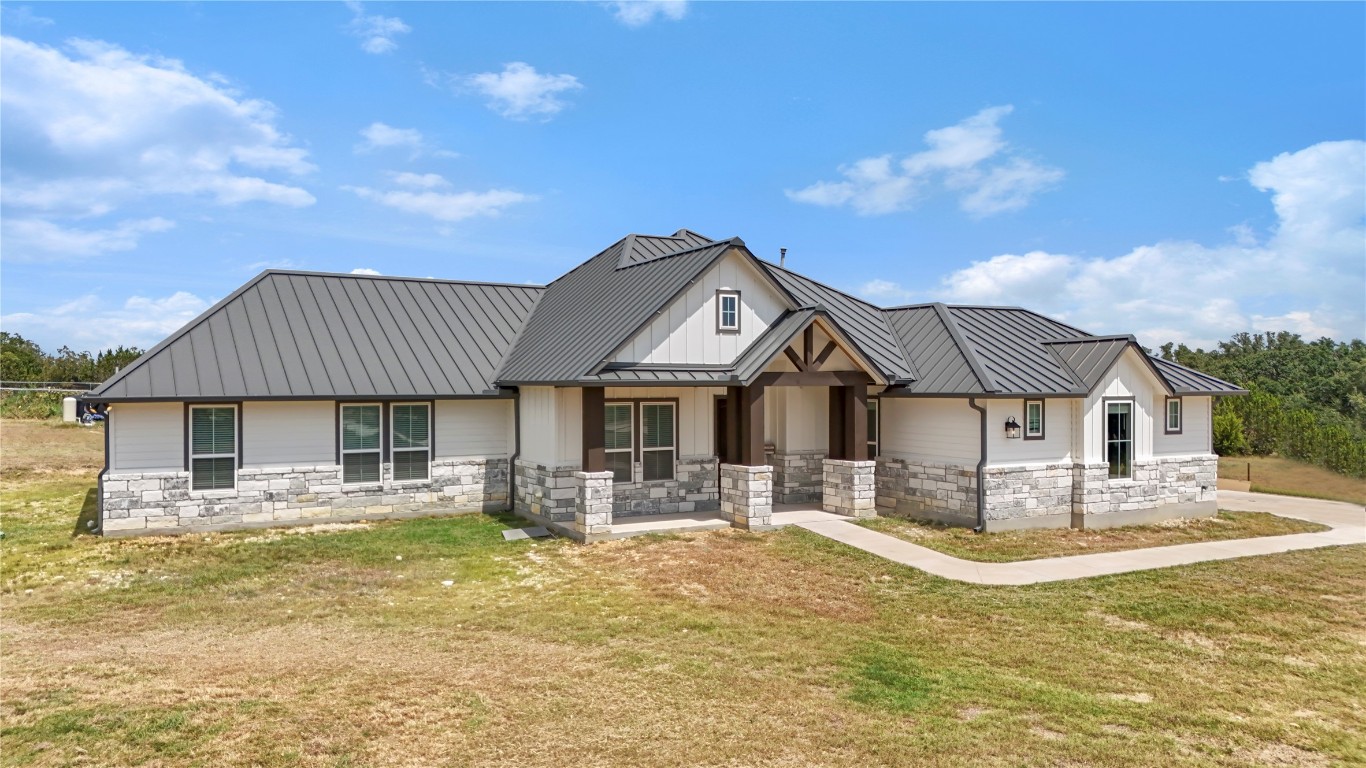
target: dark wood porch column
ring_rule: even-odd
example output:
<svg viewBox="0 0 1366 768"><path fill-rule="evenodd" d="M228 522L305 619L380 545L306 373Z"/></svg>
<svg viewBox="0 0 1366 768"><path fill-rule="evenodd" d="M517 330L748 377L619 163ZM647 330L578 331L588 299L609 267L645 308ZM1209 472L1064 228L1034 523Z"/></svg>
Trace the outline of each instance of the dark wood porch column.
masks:
<svg viewBox="0 0 1366 768"><path fill-rule="evenodd" d="M864 461L868 459L867 444L867 427L868 413L867 386L846 386L841 388L845 391L845 426L847 446L846 453L847 460Z"/></svg>
<svg viewBox="0 0 1366 768"><path fill-rule="evenodd" d="M585 472L605 472L605 389L601 387L587 387L582 390L582 467Z"/></svg>
<svg viewBox="0 0 1366 768"><path fill-rule="evenodd" d="M764 437L764 385L754 384L744 388L742 408L738 414L737 422L741 424L740 465L759 466L765 464Z"/></svg>
<svg viewBox="0 0 1366 768"><path fill-rule="evenodd" d="M846 459L845 410L843 387L828 387L829 405L828 458L838 460Z"/></svg>
<svg viewBox="0 0 1366 768"><path fill-rule="evenodd" d="M726 391L727 402L725 430L725 462L733 464L743 464L741 454L742 417L744 397L744 387L728 387Z"/></svg>

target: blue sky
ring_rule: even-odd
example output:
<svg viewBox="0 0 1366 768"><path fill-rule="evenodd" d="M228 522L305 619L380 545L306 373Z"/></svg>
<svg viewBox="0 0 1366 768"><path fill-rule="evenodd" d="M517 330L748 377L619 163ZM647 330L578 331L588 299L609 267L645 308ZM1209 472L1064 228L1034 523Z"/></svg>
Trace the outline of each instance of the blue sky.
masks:
<svg viewBox="0 0 1366 768"><path fill-rule="evenodd" d="M1174 339L1205 345L1238 331L1284 329L1345 339L1363 336L1366 271L1366 6L1359 4L1030 4L580 3L1 4L0 325L52 347L149 346L266 267L543 283L630 232L669 233L684 226L717 238L739 235L762 258L787 247L790 267L884 305L936 300L1028 306L1096 332L1132 332L1150 346Z"/></svg>

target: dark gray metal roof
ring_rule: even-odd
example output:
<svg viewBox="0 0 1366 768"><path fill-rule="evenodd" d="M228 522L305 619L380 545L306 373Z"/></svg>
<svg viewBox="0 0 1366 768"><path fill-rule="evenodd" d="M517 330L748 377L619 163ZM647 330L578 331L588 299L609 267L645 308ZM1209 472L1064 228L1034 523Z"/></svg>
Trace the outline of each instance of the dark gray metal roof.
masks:
<svg viewBox="0 0 1366 768"><path fill-rule="evenodd" d="M794 297L800 306L821 306L889 381L903 382L919 378L916 368L904 353L881 308L791 271L768 262L760 261L761 265Z"/></svg>
<svg viewBox="0 0 1366 768"><path fill-rule="evenodd" d="M1046 347L1071 374L1080 385L1082 391L1088 392L1096 386L1127 348L1131 345L1138 346L1133 336L1106 336L1043 342Z"/></svg>
<svg viewBox="0 0 1366 768"><path fill-rule="evenodd" d="M890 326L903 345L909 357L916 361L920 378L904 387L906 392L932 394L946 393L965 394L981 394L987 391L981 379L974 370L971 359L962 347L951 321L943 316L942 306L925 305L889 310L885 313Z"/></svg>
<svg viewBox="0 0 1366 768"><path fill-rule="evenodd" d="M704 236L686 229L681 229L671 236L658 236L633 234L627 236L618 260L618 268L624 268L679 253L679 252L715 242Z"/></svg>
<svg viewBox="0 0 1366 768"><path fill-rule="evenodd" d="M625 268L617 268L629 238L625 238L548 285L496 379L503 384L575 382L602 364L609 355L638 331L699 275L734 247L746 252L739 237L707 244Z"/></svg>
<svg viewBox="0 0 1366 768"><path fill-rule="evenodd" d="M267 271L251 281L142 356L87 397L107 401L160 399L339 398L426 396L462 396L494 394L493 376L543 292L542 287L308 272Z"/></svg>
<svg viewBox="0 0 1366 768"><path fill-rule="evenodd" d="M1246 395L1248 391L1236 385L1170 361L1155 357L1150 357L1151 361L1171 385L1177 395Z"/></svg>

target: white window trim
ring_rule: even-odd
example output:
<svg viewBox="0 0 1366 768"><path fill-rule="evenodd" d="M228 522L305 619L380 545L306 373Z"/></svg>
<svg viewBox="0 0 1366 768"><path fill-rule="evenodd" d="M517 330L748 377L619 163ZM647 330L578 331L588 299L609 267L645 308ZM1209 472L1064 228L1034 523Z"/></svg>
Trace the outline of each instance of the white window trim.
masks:
<svg viewBox="0 0 1366 768"><path fill-rule="evenodd" d="M189 451L190 491L195 494L218 494L231 495L225 492L235 491L237 486L238 450L241 438L239 430L241 420L237 404L230 403L216 404L207 403L200 405L191 405L185 438L188 444ZM233 410L233 449L231 453L196 454L193 450L193 437L194 411L227 408ZM213 459L216 458L233 458L233 484L231 488L194 489L194 460L199 459Z"/></svg>
<svg viewBox="0 0 1366 768"><path fill-rule="evenodd" d="M640 410L641 438L642 469L641 482L662 482L673 481L677 479L678 450L678 404L672 401L640 401L639 406ZM646 406L667 406L670 410L673 419L672 440L671 445L651 448L644 445L644 424L643 411ZM650 480L645 479L643 475L644 460L642 455L646 452L672 451L673 459L669 477Z"/></svg>
<svg viewBox="0 0 1366 768"><path fill-rule="evenodd" d="M614 407L626 407L628 414L628 420L630 440L628 447L624 448L604 449L605 454L627 453L631 468L631 479L624 481L613 480L613 484L628 484L634 482L635 476L635 463L634 459L636 438L635 421L635 403L630 401L607 401L604 405L604 409Z"/></svg>
<svg viewBox="0 0 1366 768"><path fill-rule="evenodd" d="M434 413L433 404L427 401L390 402L389 418L390 474L390 481L396 485L429 484L431 480L432 451L431 447L432 437L434 430ZM395 421L394 412L397 407L421 405L427 409L428 419L427 445L422 448L397 448L394 438ZM427 468L426 477L400 480L394 476L396 463L393 459L393 455L400 452L407 453L425 452L427 457ZM381 460L381 473L383 473L383 464ZM381 440L381 451L383 444Z"/></svg>
<svg viewBox="0 0 1366 768"><path fill-rule="evenodd" d="M1046 430L1046 407L1042 399L1029 399L1024 401L1024 438L1038 440L1044 439ZM1039 428L1036 432L1030 430L1029 423L1029 408L1031 404L1037 404L1039 407Z"/></svg>
<svg viewBox="0 0 1366 768"><path fill-rule="evenodd" d="M1164 434L1180 434L1183 432L1184 420L1184 407L1182 398L1178 397L1170 397L1165 400L1164 407ZM1176 426L1172 427L1172 405L1176 404Z"/></svg>
<svg viewBox="0 0 1366 768"><path fill-rule="evenodd" d="M338 414L338 448L342 461L339 465L339 473L343 487L351 488L367 486L382 486L384 478L383 461L383 449L384 445L383 420L384 409L383 403L377 402L340 403ZM346 449L344 440L345 432L345 423L344 414L346 409L356 407L373 407L378 408L381 415L380 434L380 445L374 449ZM365 454L374 453L379 454L380 477L375 481L364 481L346 482L345 477L345 456L349 454Z"/></svg>
<svg viewBox="0 0 1366 768"><path fill-rule="evenodd" d="M717 332L735 333L741 331L741 293L737 290L728 290L724 289L717 292ZM724 306L726 298L734 298L735 303L734 318L734 323L729 325L724 322L725 313Z"/></svg>

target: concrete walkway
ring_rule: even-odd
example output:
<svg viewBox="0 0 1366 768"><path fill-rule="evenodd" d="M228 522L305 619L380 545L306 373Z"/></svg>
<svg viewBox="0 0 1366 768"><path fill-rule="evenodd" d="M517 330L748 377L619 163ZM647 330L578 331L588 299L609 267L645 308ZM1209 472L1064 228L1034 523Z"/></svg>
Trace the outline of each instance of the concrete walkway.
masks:
<svg viewBox="0 0 1366 768"><path fill-rule="evenodd" d="M815 513L826 518L798 520L794 514L791 523L817 534L940 577L983 585L1020 585L1060 581L1320 547L1366 543L1366 509L1351 504L1244 492L1218 491L1219 509L1234 511L1258 511L1320 523L1332 529L1324 532L1198 543L1007 563L987 563L964 560L853 524L828 513Z"/></svg>

